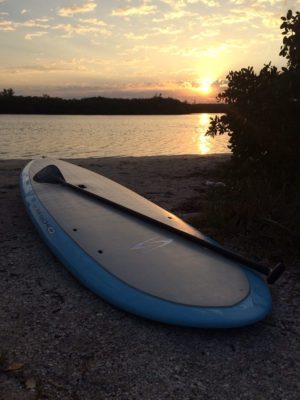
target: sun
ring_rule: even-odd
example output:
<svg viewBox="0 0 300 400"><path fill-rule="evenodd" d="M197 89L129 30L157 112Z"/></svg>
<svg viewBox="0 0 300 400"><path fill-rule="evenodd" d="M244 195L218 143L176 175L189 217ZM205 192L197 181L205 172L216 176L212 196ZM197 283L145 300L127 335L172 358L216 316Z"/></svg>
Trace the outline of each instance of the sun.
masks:
<svg viewBox="0 0 300 400"><path fill-rule="evenodd" d="M199 86L197 88L201 93L205 94L209 94L212 90L212 86L213 80L210 78L206 77L198 80Z"/></svg>

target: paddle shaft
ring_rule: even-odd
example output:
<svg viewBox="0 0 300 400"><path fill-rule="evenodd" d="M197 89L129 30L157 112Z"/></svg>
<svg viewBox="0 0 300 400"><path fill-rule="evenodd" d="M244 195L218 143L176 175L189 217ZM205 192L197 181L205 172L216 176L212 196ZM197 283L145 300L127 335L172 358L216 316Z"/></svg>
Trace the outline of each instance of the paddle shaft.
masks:
<svg viewBox="0 0 300 400"><path fill-rule="evenodd" d="M250 260L238 254L225 249L206 240L179 229L134 210L108 199L97 194L91 192L82 187L74 185L61 178L55 183L59 183L83 195L95 200L100 201L104 204L143 220L155 226L158 226L175 233L184 238L201 246L213 251L222 256L233 261L237 262L258 272L267 275L267 280L269 284L275 282L282 273L284 269L283 263L276 265L274 269L271 269L266 266Z"/></svg>

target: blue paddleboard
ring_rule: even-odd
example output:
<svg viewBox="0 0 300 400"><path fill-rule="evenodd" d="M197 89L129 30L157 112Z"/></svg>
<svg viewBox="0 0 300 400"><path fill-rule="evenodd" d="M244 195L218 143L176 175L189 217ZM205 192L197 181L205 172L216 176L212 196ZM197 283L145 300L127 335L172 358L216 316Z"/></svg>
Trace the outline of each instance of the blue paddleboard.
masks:
<svg viewBox="0 0 300 400"><path fill-rule="evenodd" d="M271 297L268 287L260 276L246 265L227 258L209 248L201 246L197 241L209 240L198 231L177 217L134 192L100 175L64 161L43 158L29 162L22 172L20 185L25 206L32 220L45 242L62 263L88 288L113 305L140 316L170 324L197 327L224 328L237 327L252 324L262 319L271 311ZM36 178L42 176L41 171L49 171L54 168L61 173L65 181L72 185L66 186L59 181L49 182ZM107 201L100 201L97 196ZM157 220L157 224L150 223Z"/></svg>

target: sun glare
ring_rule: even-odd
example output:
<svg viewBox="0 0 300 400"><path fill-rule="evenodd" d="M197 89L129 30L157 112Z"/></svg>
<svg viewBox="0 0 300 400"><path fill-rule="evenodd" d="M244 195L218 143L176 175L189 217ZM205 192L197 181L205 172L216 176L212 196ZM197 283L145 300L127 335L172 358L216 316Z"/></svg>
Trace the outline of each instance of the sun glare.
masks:
<svg viewBox="0 0 300 400"><path fill-rule="evenodd" d="M203 78L198 81L199 83L199 87L198 85L197 89L204 94L209 94L211 91L212 90L212 86L213 80L209 78Z"/></svg>
<svg viewBox="0 0 300 400"><path fill-rule="evenodd" d="M197 142L199 153L200 154L209 154L212 146L211 144L211 140L207 135L206 137L206 132L208 128L210 121L210 115L206 113L201 113L199 116L199 121L197 131L198 133Z"/></svg>

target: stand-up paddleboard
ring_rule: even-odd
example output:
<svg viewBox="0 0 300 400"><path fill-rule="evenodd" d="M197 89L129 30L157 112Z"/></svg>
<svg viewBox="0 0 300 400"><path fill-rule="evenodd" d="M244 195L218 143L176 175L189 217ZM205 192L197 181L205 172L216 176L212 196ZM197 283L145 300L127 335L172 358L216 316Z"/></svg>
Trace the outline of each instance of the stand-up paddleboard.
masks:
<svg viewBox="0 0 300 400"><path fill-rule="evenodd" d="M199 327L215 327L222 328L248 325L263 319L271 310L271 299L268 287L260 276L245 263L241 263L242 258L233 259L222 253L223 249L212 242L198 231L170 213L128 189L100 175L64 161L44 158L30 162L21 173L21 191L27 211L48 246L68 269L86 286L107 301L125 310L150 319L172 324Z"/></svg>

